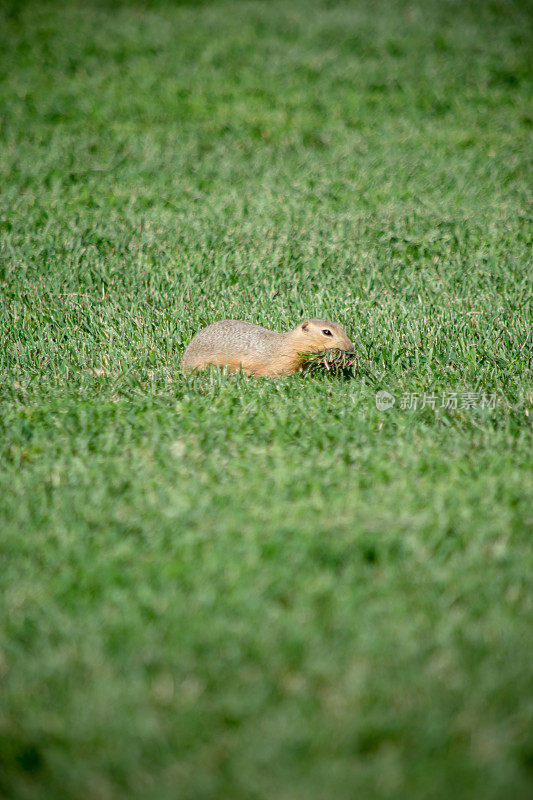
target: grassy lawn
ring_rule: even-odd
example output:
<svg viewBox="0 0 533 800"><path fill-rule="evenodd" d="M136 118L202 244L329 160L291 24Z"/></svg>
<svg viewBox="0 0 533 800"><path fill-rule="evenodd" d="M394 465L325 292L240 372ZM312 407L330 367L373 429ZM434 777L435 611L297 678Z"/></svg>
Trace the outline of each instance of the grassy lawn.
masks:
<svg viewBox="0 0 533 800"><path fill-rule="evenodd" d="M0 411L0 797L19 800L446 800L527 798L533 781L533 646L531 292L532 4L524 2L261 0L206 2L13 2L0 9ZM233 316L283 331L317 314L339 321L356 344L359 364L355 379L317 373L270 380L210 373L185 379L178 368L183 349L197 329L217 319ZM387 410L376 407L376 392L388 391L396 402Z"/></svg>

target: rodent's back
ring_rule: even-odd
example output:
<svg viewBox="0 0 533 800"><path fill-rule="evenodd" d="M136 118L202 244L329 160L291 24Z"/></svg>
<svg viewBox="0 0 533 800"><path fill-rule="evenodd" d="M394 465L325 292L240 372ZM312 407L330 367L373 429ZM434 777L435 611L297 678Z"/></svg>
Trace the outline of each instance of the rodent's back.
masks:
<svg viewBox="0 0 533 800"><path fill-rule="evenodd" d="M284 335L242 320L221 320L199 331L193 338L185 351L182 362L183 368L187 370L201 367L207 363L225 365L236 369L250 361L249 369L253 371L260 368L260 364L274 358L277 354Z"/></svg>

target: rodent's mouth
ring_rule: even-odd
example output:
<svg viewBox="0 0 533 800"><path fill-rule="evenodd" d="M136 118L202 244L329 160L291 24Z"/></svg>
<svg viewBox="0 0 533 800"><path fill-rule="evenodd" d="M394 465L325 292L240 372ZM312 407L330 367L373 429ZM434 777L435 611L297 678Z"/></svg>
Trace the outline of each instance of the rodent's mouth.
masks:
<svg viewBox="0 0 533 800"><path fill-rule="evenodd" d="M310 373L320 371L324 369L332 375L339 375L354 376L357 363L357 357L354 351L352 351L342 345L317 352L311 352L301 355L302 364L301 368L304 373Z"/></svg>

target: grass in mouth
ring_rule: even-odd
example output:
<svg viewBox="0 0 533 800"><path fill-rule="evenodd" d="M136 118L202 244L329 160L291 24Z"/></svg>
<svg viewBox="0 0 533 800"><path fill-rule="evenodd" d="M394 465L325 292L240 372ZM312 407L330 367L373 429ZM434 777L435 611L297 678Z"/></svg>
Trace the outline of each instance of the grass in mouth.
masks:
<svg viewBox="0 0 533 800"><path fill-rule="evenodd" d="M349 352L337 350L330 350L312 353L307 353L302 355L302 374L311 374L320 373L325 370L335 377L340 376L348 378L355 377L358 363L356 355L354 351Z"/></svg>

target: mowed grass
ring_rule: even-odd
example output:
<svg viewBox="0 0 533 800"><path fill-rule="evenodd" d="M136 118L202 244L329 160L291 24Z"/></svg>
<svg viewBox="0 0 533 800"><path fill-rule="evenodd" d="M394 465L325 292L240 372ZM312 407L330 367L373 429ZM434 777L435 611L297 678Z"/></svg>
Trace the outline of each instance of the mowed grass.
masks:
<svg viewBox="0 0 533 800"><path fill-rule="evenodd" d="M531 4L519 2L102 2L2 3L0 30L2 44L0 187L1 372L0 575L0 796L20 800L230 800L351 800L355 798L527 798L533 778L531 352ZM178 368L185 345L200 327L223 317L242 318L283 331L314 314L340 321L357 346L356 378L322 373L256 380L214 372L185 379ZM436 396L422 408L402 408L410 394ZM380 389L397 399L388 411L375 407ZM439 407L456 392L457 409Z"/></svg>

